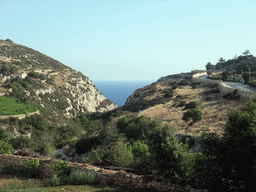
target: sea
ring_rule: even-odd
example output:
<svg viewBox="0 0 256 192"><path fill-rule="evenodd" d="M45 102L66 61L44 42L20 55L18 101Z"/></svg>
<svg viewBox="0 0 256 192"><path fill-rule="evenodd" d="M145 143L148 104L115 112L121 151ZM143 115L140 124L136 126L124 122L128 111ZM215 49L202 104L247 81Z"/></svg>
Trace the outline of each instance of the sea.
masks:
<svg viewBox="0 0 256 192"><path fill-rule="evenodd" d="M123 106L125 103L127 98L132 94L133 94L136 89L141 88L154 82L155 81L93 81L96 86L102 94L112 101L114 102L119 106Z"/></svg>

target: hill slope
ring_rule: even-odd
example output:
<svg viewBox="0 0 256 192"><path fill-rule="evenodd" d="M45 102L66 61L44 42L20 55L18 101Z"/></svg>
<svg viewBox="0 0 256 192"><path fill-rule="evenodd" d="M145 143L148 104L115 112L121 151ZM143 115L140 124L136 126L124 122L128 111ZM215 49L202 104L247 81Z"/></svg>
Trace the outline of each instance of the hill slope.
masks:
<svg viewBox="0 0 256 192"><path fill-rule="evenodd" d="M61 117L64 116L68 118L76 116L81 113L94 112L99 112L108 111L118 107L115 103L111 101L101 94L98 89L91 80L80 72L78 72L47 56L34 50L15 43L10 40L0 40L0 73L2 73L0 86L2 86L0 91L3 93L7 93L7 88L12 88L12 92L10 94L22 100L26 100L36 104L41 107L41 111L50 119L55 116ZM18 79L14 77L23 74L28 77L21 79L23 78Z"/></svg>

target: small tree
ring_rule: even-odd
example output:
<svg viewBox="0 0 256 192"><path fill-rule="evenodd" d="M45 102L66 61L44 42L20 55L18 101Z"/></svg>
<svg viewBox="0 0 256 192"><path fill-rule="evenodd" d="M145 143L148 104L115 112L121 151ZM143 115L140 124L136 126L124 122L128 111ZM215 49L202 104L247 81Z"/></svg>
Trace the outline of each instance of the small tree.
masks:
<svg viewBox="0 0 256 192"><path fill-rule="evenodd" d="M224 63L226 61L222 58L220 58L218 63Z"/></svg>
<svg viewBox="0 0 256 192"><path fill-rule="evenodd" d="M245 52L243 52L243 55L248 56L250 54L252 54L248 51L250 50L245 50Z"/></svg>
<svg viewBox="0 0 256 192"><path fill-rule="evenodd" d="M207 71L208 70L214 69L214 65L211 64L211 62L208 62L206 66L205 66Z"/></svg>

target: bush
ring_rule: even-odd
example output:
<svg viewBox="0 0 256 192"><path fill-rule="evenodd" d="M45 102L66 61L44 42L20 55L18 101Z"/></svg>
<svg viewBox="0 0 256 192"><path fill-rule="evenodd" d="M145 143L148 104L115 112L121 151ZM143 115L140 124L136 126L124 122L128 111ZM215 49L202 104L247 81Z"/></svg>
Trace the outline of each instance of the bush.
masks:
<svg viewBox="0 0 256 192"><path fill-rule="evenodd" d="M0 140L7 142L9 142L10 138L10 135L9 134L4 128L0 127Z"/></svg>
<svg viewBox="0 0 256 192"><path fill-rule="evenodd" d="M56 150L56 149L53 145L52 143L47 142L43 142L39 147L38 152L44 156L49 157L54 157Z"/></svg>
<svg viewBox="0 0 256 192"><path fill-rule="evenodd" d="M31 177L35 178L39 177L39 167L41 162L38 160L31 159L25 163L25 165L22 163L19 164L21 165L14 165L16 166L10 165L8 165L8 164L3 167L3 171L4 173L13 174L23 177Z"/></svg>
<svg viewBox="0 0 256 192"><path fill-rule="evenodd" d="M87 153L87 152L91 151L92 147L95 147L101 144L101 140L97 137L90 137L88 138L83 138L79 139L77 143L75 144L76 152L78 155Z"/></svg>
<svg viewBox="0 0 256 192"><path fill-rule="evenodd" d="M31 143L31 139L28 137L23 136L19 136L15 138L10 139L12 140L11 141L13 148L18 149L26 149L30 148Z"/></svg>
<svg viewBox="0 0 256 192"><path fill-rule="evenodd" d="M29 125L36 129L40 131L44 131L48 130L49 126L48 122L44 120L42 116L37 114L27 117L24 119L20 121L20 125L28 126Z"/></svg>
<svg viewBox="0 0 256 192"><path fill-rule="evenodd" d="M185 106L184 110L189 109L194 109L203 104L201 103L203 102L196 101L192 101L187 104Z"/></svg>
<svg viewBox="0 0 256 192"><path fill-rule="evenodd" d="M49 85L54 85L54 79L50 78L49 77L46 81L46 83L51 84Z"/></svg>
<svg viewBox="0 0 256 192"><path fill-rule="evenodd" d="M107 159L112 163L117 166L129 166L133 164L133 157L132 148L123 143L122 143L118 145L118 146L111 149L110 150L109 157Z"/></svg>
<svg viewBox="0 0 256 192"><path fill-rule="evenodd" d="M167 126L163 126L165 127L159 127L154 130L150 135L148 139L148 146L150 147L150 151L152 155L153 162L151 166L152 169L157 169L161 175L162 175L166 178L170 178L175 179L176 175L179 171L179 165L178 167L179 159L179 151L178 139L174 134L174 130Z"/></svg>
<svg viewBox="0 0 256 192"><path fill-rule="evenodd" d="M149 147L144 141L139 140L135 142L132 145L132 151L134 159L134 164L145 163L145 161L149 161L150 160L150 156Z"/></svg>
<svg viewBox="0 0 256 192"><path fill-rule="evenodd" d="M125 117L118 120L117 124L117 128L119 132L120 133L124 133L127 138L131 140L144 140L148 135L150 131L159 126L161 126L161 121L154 120L154 121L147 117L143 116L140 116L136 117Z"/></svg>
<svg viewBox="0 0 256 192"><path fill-rule="evenodd" d="M109 148L110 149L102 149L92 150L92 152L89 158L89 159L85 162L94 164L99 165L103 164L104 165L125 166L132 166L134 162L133 151L132 153L132 148L131 146L127 146L125 143L121 142L122 143L112 143Z"/></svg>
<svg viewBox="0 0 256 192"><path fill-rule="evenodd" d="M177 85L184 86L184 85L188 85L188 80L182 79L184 80L182 80L178 83L177 84Z"/></svg>
<svg viewBox="0 0 256 192"><path fill-rule="evenodd" d="M90 155L88 159L84 161L87 163L98 165L106 164L109 162L107 161L106 160L107 155L108 157L109 151L105 149L99 149L97 150L92 150Z"/></svg>
<svg viewBox="0 0 256 192"><path fill-rule="evenodd" d="M60 158L58 161L58 164L50 165L48 166L55 167L58 171L53 174L53 178L58 177L62 178L65 177L69 176L71 171L71 168L69 164L67 163L69 162L63 162Z"/></svg>
<svg viewBox="0 0 256 192"><path fill-rule="evenodd" d="M10 135L8 133L4 128L0 127L0 154L12 154L13 150L13 148L11 144L10 143Z"/></svg>
<svg viewBox="0 0 256 192"><path fill-rule="evenodd" d="M191 86L193 87L191 88L196 88L200 86L201 84L202 83L198 81L193 81L195 82L192 82Z"/></svg>
<svg viewBox="0 0 256 192"><path fill-rule="evenodd" d="M188 110L189 111L183 113L182 121L183 120L187 122L189 119L192 119L193 123L195 123L203 119L203 112L201 110L192 109Z"/></svg>
<svg viewBox="0 0 256 192"><path fill-rule="evenodd" d="M184 107L187 103L187 101L183 100L179 101L178 99L177 103L176 101L174 105L176 107Z"/></svg>
<svg viewBox="0 0 256 192"><path fill-rule="evenodd" d="M8 142L3 140L0 140L0 154L12 154L13 150L13 149L12 145Z"/></svg>

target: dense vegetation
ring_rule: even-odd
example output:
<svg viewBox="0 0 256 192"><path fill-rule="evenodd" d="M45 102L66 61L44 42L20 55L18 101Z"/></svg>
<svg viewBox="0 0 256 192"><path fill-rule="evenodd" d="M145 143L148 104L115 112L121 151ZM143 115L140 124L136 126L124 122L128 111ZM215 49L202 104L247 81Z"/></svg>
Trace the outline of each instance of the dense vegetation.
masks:
<svg viewBox="0 0 256 192"><path fill-rule="evenodd" d="M256 158L256 136L255 132L256 110L256 103L253 101L246 103L247 109L242 111L233 111L229 118L225 127L225 134L221 137L214 133L210 133L206 126L201 129L201 135L197 138L203 141L203 150L199 153L189 153L189 140L181 144L174 135L173 127L163 126L160 121L154 121L149 118L141 116L137 117L127 116L118 120L117 125L117 133L111 136L110 144L106 147L94 149L88 161L94 164L124 166L139 168L146 172L151 169L156 169L166 178L170 178L182 183L189 183L198 188L206 188L215 191L251 191L255 188L256 166L255 162Z"/></svg>

